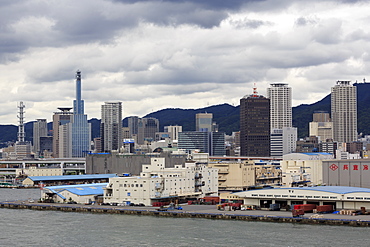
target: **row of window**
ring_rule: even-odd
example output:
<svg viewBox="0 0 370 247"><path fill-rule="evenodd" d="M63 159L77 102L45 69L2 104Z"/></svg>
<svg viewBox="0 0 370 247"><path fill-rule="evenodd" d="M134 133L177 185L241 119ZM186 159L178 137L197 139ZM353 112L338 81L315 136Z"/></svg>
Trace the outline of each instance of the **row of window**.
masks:
<svg viewBox="0 0 370 247"><path fill-rule="evenodd" d="M337 199L337 196L313 196L305 195L307 196L299 195L269 195L257 194L253 194L250 196L257 197L273 197L278 198L276 197L291 198L302 198L313 199L311 198L317 199L321 199L319 198L326 199ZM348 196L347 199L349 199ZM357 200L357 197L356 198Z"/></svg>

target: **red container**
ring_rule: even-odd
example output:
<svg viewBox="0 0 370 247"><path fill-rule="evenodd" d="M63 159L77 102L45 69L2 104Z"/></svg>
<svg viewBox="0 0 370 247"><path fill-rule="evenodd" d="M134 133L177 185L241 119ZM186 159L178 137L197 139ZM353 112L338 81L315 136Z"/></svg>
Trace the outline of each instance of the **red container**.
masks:
<svg viewBox="0 0 370 247"><path fill-rule="evenodd" d="M312 212L314 208L315 210L317 206L316 204L302 204L300 208L301 209L305 212Z"/></svg>
<svg viewBox="0 0 370 247"><path fill-rule="evenodd" d="M299 205L294 205L293 209L294 208L296 210L302 209L305 212L312 212L314 208L315 210L317 206L316 204L297 204Z"/></svg>
<svg viewBox="0 0 370 247"><path fill-rule="evenodd" d="M323 205L321 206L317 206L317 208L316 208L318 213L322 213L326 212L330 213L328 212L333 212L333 205Z"/></svg>

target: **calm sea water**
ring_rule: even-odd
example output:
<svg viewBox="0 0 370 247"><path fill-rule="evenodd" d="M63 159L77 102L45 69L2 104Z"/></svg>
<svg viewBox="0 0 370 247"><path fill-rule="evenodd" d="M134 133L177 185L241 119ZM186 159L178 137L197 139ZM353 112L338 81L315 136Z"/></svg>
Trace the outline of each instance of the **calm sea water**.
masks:
<svg viewBox="0 0 370 247"><path fill-rule="evenodd" d="M0 209L0 246L306 246L370 246L370 228L306 225L278 223L250 222L184 218L166 218L145 216L118 215L47 211ZM0 201L32 198L37 200L40 196L40 190L22 190L0 189Z"/></svg>

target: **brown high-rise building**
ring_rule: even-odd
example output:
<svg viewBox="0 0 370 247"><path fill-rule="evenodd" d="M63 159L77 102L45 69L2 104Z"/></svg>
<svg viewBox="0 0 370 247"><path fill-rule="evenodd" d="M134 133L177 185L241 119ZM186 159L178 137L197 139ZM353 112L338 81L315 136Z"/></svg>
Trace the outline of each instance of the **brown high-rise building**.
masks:
<svg viewBox="0 0 370 247"><path fill-rule="evenodd" d="M62 146L66 143L60 143L60 133L61 135L60 130L61 132L60 126L63 126L71 122L73 117L73 113L69 111L73 108L69 107L61 107L59 108L60 112L55 112L53 116L53 157L56 158L64 157L60 153L61 144ZM64 147L63 150L65 149Z"/></svg>
<svg viewBox="0 0 370 247"><path fill-rule="evenodd" d="M248 96L244 96L240 101L240 136L241 156L258 157L270 157L270 99L263 96L257 94L256 89L254 89L254 93Z"/></svg>

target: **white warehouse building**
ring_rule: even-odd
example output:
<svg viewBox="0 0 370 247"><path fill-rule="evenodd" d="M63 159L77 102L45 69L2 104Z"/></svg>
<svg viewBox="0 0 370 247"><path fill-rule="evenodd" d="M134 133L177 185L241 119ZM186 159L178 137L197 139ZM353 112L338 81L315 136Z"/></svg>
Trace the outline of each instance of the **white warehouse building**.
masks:
<svg viewBox="0 0 370 247"><path fill-rule="evenodd" d="M173 168L165 168L165 158L157 158L151 158L151 165L142 165L142 171L139 176L127 177L119 177L111 178L106 188L104 188L104 203L122 203L128 205L132 203L137 204L143 204L149 206L156 202L166 200L170 201L173 200L191 198L201 198L205 196L213 196L218 194L218 169L207 167L207 163L199 163L195 162L189 163L185 163L185 166L177 165Z"/></svg>

